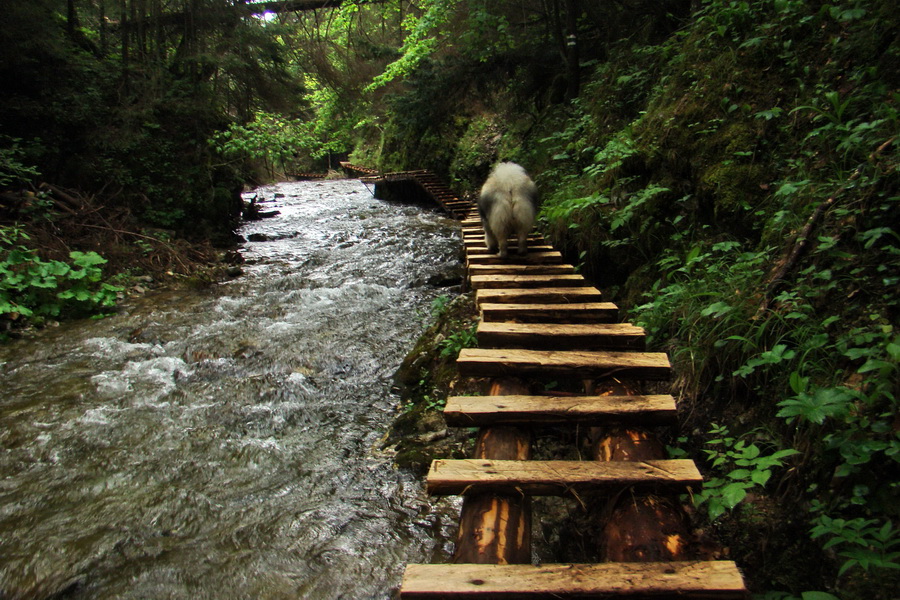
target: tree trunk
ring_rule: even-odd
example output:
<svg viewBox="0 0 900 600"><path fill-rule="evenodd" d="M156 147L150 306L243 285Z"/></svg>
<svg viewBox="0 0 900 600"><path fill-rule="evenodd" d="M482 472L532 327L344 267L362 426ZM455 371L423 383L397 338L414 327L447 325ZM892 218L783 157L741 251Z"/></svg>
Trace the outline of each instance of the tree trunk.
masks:
<svg viewBox="0 0 900 600"><path fill-rule="evenodd" d="M128 9L127 0L120 0L120 21L122 30L121 35L122 74L123 90L127 92L129 85L129 39L128 16Z"/></svg>
<svg viewBox="0 0 900 600"><path fill-rule="evenodd" d="M108 28L106 12L106 4L105 0L98 0L100 45L101 56L106 57L108 53Z"/></svg>
<svg viewBox="0 0 900 600"><path fill-rule="evenodd" d="M580 15L580 4L579 0L566 0L566 27L567 31L566 44L567 100L572 100L578 96L580 89L580 60L578 44L577 27L578 18Z"/></svg>

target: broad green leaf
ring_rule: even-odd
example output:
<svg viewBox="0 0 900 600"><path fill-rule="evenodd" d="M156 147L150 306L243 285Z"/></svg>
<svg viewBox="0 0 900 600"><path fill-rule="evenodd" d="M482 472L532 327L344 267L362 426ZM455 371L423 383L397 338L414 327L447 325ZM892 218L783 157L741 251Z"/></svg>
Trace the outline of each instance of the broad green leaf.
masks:
<svg viewBox="0 0 900 600"><path fill-rule="evenodd" d="M722 497L724 505L729 509L733 508L745 498L747 494L746 489L746 484L742 483L733 483L726 486L722 489Z"/></svg>
<svg viewBox="0 0 900 600"><path fill-rule="evenodd" d="M735 309L726 303L720 301L710 305L701 311L701 316L713 316L714 318L718 318Z"/></svg>

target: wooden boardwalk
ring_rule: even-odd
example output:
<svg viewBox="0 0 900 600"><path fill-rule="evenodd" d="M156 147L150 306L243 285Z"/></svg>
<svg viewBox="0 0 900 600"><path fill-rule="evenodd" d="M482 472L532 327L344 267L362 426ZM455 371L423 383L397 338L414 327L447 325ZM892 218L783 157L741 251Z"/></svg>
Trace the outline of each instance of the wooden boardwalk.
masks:
<svg viewBox="0 0 900 600"><path fill-rule="evenodd" d="M462 376L491 378L491 396L449 398L444 412L449 426L481 427L474 457L466 460L434 460L425 483L429 494L459 494L464 497L457 546L452 565L407 565L400 592L400 598L749 598L742 576L733 562L697 560L687 554L685 536L671 528L679 520L677 495L702 484L701 476L692 460L666 460L661 445L646 428L675 424L675 402L671 395L633 393L644 380L666 380L672 371L666 354L645 351L643 329L627 323L617 323L617 310L539 235L531 235L527 257L511 255L506 262L487 252L479 219L465 217L470 208L451 194L442 192L440 182L424 171L380 176L387 183L394 177L415 180L452 214L462 219L468 278L482 316L477 333L479 348L463 349L457 361ZM608 563L531 565L531 495L559 495L585 499L598 492L605 498L625 498L624 502L596 507L609 513L605 557ZM545 426L600 427L613 432L598 443L593 461L531 460L530 431ZM550 379L583 382L583 395L556 396L531 391L545 388L532 384Z"/></svg>
<svg viewBox="0 0 900 600"><path fill-rule="evenodd" d="M375 198L383 198L402 197L413 201L418 200L435 204L443 209L453 219L464 219L468 214L471 203L458 197L439 177L427 170L416 170L381 174L378 171L344 162L340 165L350 175L360 177L362 182L375 184Z"/></svg>

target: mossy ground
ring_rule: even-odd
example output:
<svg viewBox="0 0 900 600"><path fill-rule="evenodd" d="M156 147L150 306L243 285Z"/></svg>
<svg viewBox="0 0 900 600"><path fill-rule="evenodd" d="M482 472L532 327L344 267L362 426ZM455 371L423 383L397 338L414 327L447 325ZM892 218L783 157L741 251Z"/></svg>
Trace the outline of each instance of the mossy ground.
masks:
<svg viewBox="0 0 900 600"><path fill-rule="evenodd" d="M476 430L463 428L448 428L441 411L449 395L465 395L477 393L480 389L477 381L460 378L455 365L457 349L446 342L455 334L470 329L478 319L472 294L462 294L435 310L435 320L418 339L395 375L395 383L400 392L402 412L392 425L383 443L383 448L392 447L396 453L395 462L399 467L410 469L421 475L425 474L434 458L468 458Z"/></svg>

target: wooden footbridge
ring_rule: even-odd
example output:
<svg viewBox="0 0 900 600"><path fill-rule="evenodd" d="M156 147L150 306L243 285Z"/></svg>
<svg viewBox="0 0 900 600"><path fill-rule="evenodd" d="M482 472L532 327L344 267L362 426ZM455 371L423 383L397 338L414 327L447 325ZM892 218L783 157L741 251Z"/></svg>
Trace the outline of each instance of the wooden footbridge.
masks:
<svg viewBox="0 0 900 600"><path fill-rule="evenodd" d="M433 461L425 484L430 495L463 495L459 532L452 564L407 564L400 591L400 598L697 598L744 599L749 597L740 572L732 561L702 560L693 549L678 496L703 483L694 461L666 459L664 447L649 428L676 424L675 400L669 394L642 395L642 382L668 380L672 370L666 354L645 351L644 330L628 323L617 323L617 306L602 300L600 291L586 282L539 234L530 236L528 254L503 260L487 251L479 219L464 216L469 207L434 198L440 205L461 218L468 278L482 316L477 330L478 348L462 350L457 361L461 376L489 378L489 395L449 398L444 413L449 426L480 427L472 459ZM597 552L605 562L590 564L531 564L531 496L570 496L600 516L602 533ZM532 431L549 425L591 431L593 460L532 460ZM439 187L437 179L423 171L378 176L387 183L410 179ZM576 394L552 395L543 391L548 379L578 384Z"/></svg>
<svg viewBox="0 0 900 600"><path fill-rule="evenodd" d="M374 197L385 199L402 198L406 201L416 201L436 204L444 210L451 218L462 219L467 215L471 206L471 202L459 198L439 177L427 170L415 170L382 174L374 170L345 162L340 165L349 174L360 177L361 181L374 184Z"/></svg>

